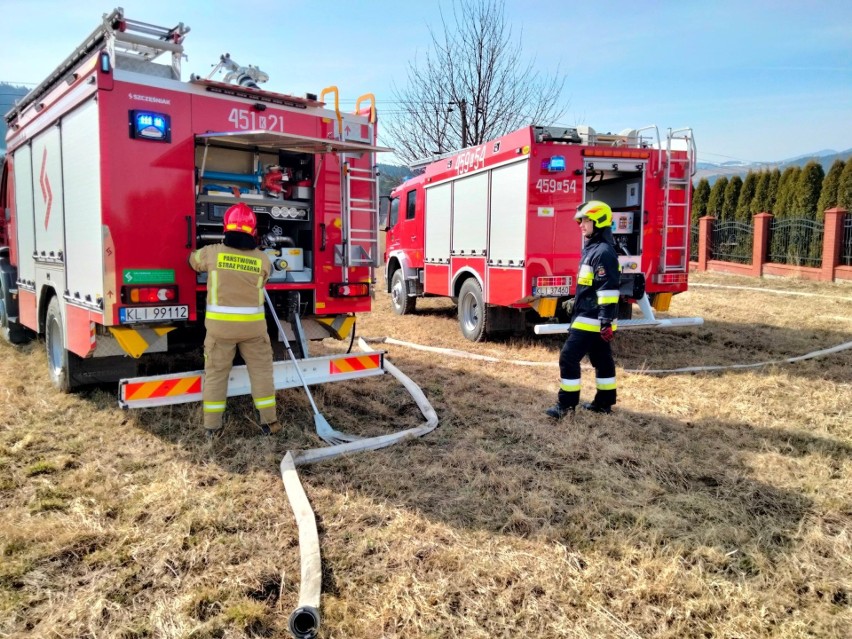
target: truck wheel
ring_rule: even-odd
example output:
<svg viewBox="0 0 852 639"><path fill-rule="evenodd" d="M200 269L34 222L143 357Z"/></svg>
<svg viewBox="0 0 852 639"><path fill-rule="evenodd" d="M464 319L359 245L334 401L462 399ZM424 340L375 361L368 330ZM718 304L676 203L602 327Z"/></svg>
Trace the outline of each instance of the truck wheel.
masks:
<svg viewBox="0 0 852 639"><path fill-rule="evenodd" d="M415 310L416 302L416 297L407 295L407 289L403 269L399 268L394 273L392 277L391 296L392 307L394 312L399 315L411 314Z"/></svg>
<svg viewBox="0 0 852 639"><path fill-rule="evenodd" d="M458 300L458 317L461 330L465 338L474 342L482 341L486 335L487 321L487 308L483 300L482 290L476 279L470 278L462 285Z"/></svg>
<svg viewBox="0 0 852 639"><path fill-rule="evenodd" d="M53 297L48 306L45 325L45 340L50 378L55 387L63 393L68 393L76 389L80 384L78 377L81 366L81 358L66 349L63 322L58 298Z"/></svg>

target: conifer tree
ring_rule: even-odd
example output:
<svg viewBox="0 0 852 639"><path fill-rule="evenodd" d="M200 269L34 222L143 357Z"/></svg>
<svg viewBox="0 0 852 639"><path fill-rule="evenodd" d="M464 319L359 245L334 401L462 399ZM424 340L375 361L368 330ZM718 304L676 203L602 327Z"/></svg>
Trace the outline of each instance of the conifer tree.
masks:
<svg viewBox="0 0 852 639"><path fill-rule="evenodd" d="M795 217L795 203L798 180L801 173L801 168L796 166L788 166L780 176L776 201L774 210L775 218L774 230L771 235L770 254L776 256L783 263L795 263L799 256L799 251L795 247L792 227L788 224L783 224L783 221ZM781 228L776 227L781 221Z"/></svg>
<svg viewBox="0 0 852 639"><path fill-rule="evenodd" d="M798 166L788 166L780 176L778 189L774 212L777 218L783 218L792 217L792 210L794 206L795 191L801 170Z"/></svg>
<svg viewBox="0 0 852 639"><path fill-rule="evenodd" d="M848 158L840 178L840 182L838 187L837 206L844 208L848 212L852 212L852 158Z"/></svg>
<svg viewBox="0 0 852 639"><path fill-rule="evenodd" d="M711 189L707 206L707 214L713 216L718 220L722 220L722 208L724 200L724 194L728 184L728 178L723 176L717 179Z"/></svg>
<svg viewBox="0 0 852 639"><path fill-rule="evenodd" d="M696 224L699 219L707 215L707 207L711 189L707 178L701 178L693 191L692 206L692 223Z"/></svg>
<svg viewBox="0 0 852 639"><path fill-rule="evenodd" d="M735 219L744 222L749 222L751 218L751 204L755 196L758 177L753 171L749 171L742 185L737 202L735 212Z"/></svg>
<svg viewBox="0 0 852 639"><path fill-rule="evenodd" d="M767 190L766 207L767 212L774 212L777 198L778 190L781 174L780 170L776 167L770 172Z"/></svg>
<svg viewBox="0 0 852 639"><path fill-rule="evenodd" d="M821 164L814 159L806 164L801 171L791 198L794 208L792 217L812 221L817 219L817 205L825 175ZM818 266L822 247L821 237L811 226L804 223L799 223L790 228L790 247L788 254L794 259L793 263L802 264L809 266Z"/></svg>
<svg viewBox="0 0 852 639"><path fill-rule="evenodd" d="M820 163L816 160L812 160L805 165L801 172L796 186L795 197L795 204L796 212L795 217L799 217L812 220L817 219L817 206L820 196L823 181L825 177L824 171Z"/></svg>
<svg viewBox="0 0 852 639"><path fill-rule="evenodd" d="M768 200L770 177L770 172L766 171L761 171L757 179L754 196L751 202L750 208L750 212L752 216L760 213L769 211Z"/></svg>
<svg viewBox="0 0 852 639"><path fill-rule="evenodd" d="M817 219L824 219L824 211L837 206L841 176L845 166L844 162L838 159L832 165L827 173L822 185L822 189L817 207Z"/></svg>
<svg viewBox="0 0 852 639"><path fill-rule="evenodd" d="M722 208L722 219L725 221L734 221L740 192L743 184L742 178L735 174L730 180L725 190Z"/></svg>

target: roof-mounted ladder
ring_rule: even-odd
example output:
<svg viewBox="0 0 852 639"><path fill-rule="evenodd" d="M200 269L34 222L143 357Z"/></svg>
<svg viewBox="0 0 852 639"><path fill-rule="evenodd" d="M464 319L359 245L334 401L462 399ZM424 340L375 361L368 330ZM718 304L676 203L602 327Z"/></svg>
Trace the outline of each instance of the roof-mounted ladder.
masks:
<svg viewBox="0 0 852 639"><path fill-rule="evenodd" d="M94 52L101 50L108 52L113 66L143 73L179 80L181 76L182 43L190 28L181 23L171 28L158 26L125 18L123 8L119 7L108 14L104 14L101 24L39 85L20 100L6 116L6 121L11 122L28 106L38 100L60 82L66 80L79 64ZM165 53L171 53L171 65L152 64L154 60Z"/></svg>

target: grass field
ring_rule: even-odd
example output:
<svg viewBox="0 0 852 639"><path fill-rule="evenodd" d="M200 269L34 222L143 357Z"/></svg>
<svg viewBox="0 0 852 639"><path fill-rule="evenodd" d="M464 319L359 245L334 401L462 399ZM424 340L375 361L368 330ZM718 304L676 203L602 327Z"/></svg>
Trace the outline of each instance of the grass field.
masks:
<svg viewBox="0 0 852 639"><path fill-rule="evenodd" d="M852 623L852 349L791 364L708 373L656 375L626 371L753 363L797 356L852 341L852 286L694 274L690 291L673 299L672 315L705 317L704 327L653 332L623 331L615 340L620 399L614 416L583 414L557 424L542 415L559 387L556 362L563 338L526 336L472 345L461 337L453 308L446 300L421 300L414 316L393 316L386 293L378 293L373 313L358 319L358 335L397 339L488 355L501 361L485 362L384 345L390 359L422 387L440 417L440 427L422 439L302 468L299 473L317 516L323 560L322 638L695 637L850 637ZM114 391L102 388L71 396L55 393L48 381L42 341L19 349L0 343L0 637L141 638L281 637L298 597L300 575L298 535L277 467L286 450L319 447L305 393L296 388L278 393L284 432L271 439L259 436L249 398L229 402L224 442L210 452L201 437L199 405L125 412L118 408ZM319 409L338 430L373 436L417 425L424 419L405 391L390 376L315 388ZM595 374L584 368L583 396L591 399ZM512 360L540 362L541 366L517 365Z"/></svg>

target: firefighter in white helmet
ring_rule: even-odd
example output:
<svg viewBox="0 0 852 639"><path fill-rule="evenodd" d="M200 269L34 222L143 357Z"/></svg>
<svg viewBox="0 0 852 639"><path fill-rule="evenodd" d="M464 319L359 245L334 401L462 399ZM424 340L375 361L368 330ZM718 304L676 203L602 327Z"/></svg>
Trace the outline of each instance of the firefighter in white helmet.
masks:
<svg viewBox="0 0 852 639"><path fill-rule="evenodd" d="M205 376L202 398L205 430L210 439L218 437L222 430L222 419L226 404L228 381L237 348L248 370L254 404L259 413L262 432L267 435L280 431L281 427L277 420L271 343L268 335L264 307L264 287L273 269L268 256L257 248L257 226L255 214L245 203L238 203L227 210L224 217L224 241L220 243L206 246L192 253L189 262L194 270L207 273L206 337L204 342Z"/></svg>
<svg viewBox="0 0 852 639"><path fill-rule="evenodd" d="M582 408L600 413L609 413L616 402L616 387L615 368L611 347L615 329L619 297L620 269L612 234L612 210L602 201L589 201L578 208L575 216L585 240L578 275L575 297L563 305L568 312L570 325L568 337L560 353L560 386L556 404L545 411L548 416L558 419L573 411L579 402L581 377L580 362L587 353L596 373L596 394L593 401L583 404Z"/></svg>

